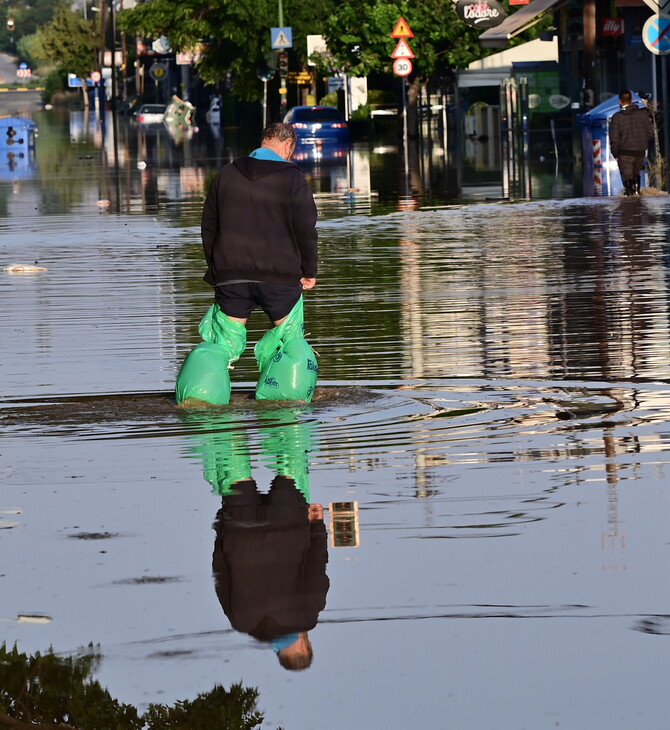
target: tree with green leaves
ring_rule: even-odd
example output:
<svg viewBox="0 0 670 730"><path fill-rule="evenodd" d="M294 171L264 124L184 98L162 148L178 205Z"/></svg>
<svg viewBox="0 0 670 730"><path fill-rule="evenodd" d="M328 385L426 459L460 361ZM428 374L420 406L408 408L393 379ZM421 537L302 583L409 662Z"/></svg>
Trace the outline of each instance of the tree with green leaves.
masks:
<svg viewBox="0 0 670 730"><path fill-rule="evenodd" d="M8 12L15 21L15 30L16 40L24 36L35 33L40 25L46 24L52 20L56 13L58 7L63 4L63 0L10 0L7 4L8 8Z"/></svg>
<svg viewBox="0 0 670 730"><path fill-rule="evenodd" d="M32 728L74 730L139 730L147 726L155 730L254 730L262 725L265 716L256 709L258 690L235 683L228 690L218 684L208 692L199 694L195 700L181 700L172 705L150 704L146 713L140 715L134 706L122 703L112 698L109 692L90 676L100 665L102 655L94 645L90 645L76 656L59 656L50 650L44 653L27 654L19 651L15 645L10 651L4 644L0 646L0 727L28 730Z"/></svg>
<svg viewBox="0 0 670 730"><path fill-rule="evenodd" d="M62 4L57 10L52 20L48 23L39 27L37 31L39 50L35 50L41 59L78 76L86 77L97 67L95 35L92 23L84 18L81 13L77 13L70 9L66 4Z"/></svg>
<svg viewBox="0 0 670 730"><path fill-rule="evenodd" d="M410 115L410 130L416 126L416 104L420 88L437 75L443 78L453 74L455 69L465 68L469 63L491 53L481 48L479 41L480 31L466 24L457 16L453 2L441 0L416 0L412 2L386 2L378 0L347 0L337 6L325 22L323 33L333 60L329 62L352 76L366 76L374 72L392 74L393 61L391 57L398 40L390 37L401 16L406 20L414 36L407 39L415 56L412 60L414 70L408 81L408 111Z"/></svg>
<svg viewBox="0 0 670 730"><path fill-rule="evenodd" d="M391 2L384 0L320 0L315 3L306 3L302 0L283 0L284 25L292 27L294 47L300 60L306 61L306 36L312 34L325 36L330 53L329 59L313 59L326 71L339 70L351 76L366 76L372 73L392 74L392 53L398 40L389 37L399 19L404 16L415 36L408 40L415 55L408 93L410 112L415 111L419 90L432 78L453 76L454 71L493 52L482 47L479 41L481 31L466 24L457 16L454 3L449 0L422 0ZM278 0L249 0L232 3L228 0L152 0L120 13L119 24L124 30L152 38L167 35L173 50L181 50L202 44L204 52L197 69L205 83L217 83L230 74L234 92L241 98L252 100L260 98L261 86L256 77L257 70L265 65L271 46L269 28L278 25ZM535 35L531 30L525 40Z"/></svg>
<svg viewBox="0 0 670 730"><path fill-rule="evenodd" d="M215 84L230 76L233 92L240 98L250 100L261 99L262 86L257 77L257 71L268 67L268 57L272 54L270 28L279 26L278 0L248 0L237 2L226 0L151 0L124 11L118 15L118 26L127 32L150 38L167 37L173 50L184 50L202 46L202 56L196 68L204 83ZM292 27L294 49L301 60L307 60L306 35L319 33L327 16L335 4L333 0L318 0L314 3L306 3L302 0L283 0L282 4L284 25Z"/></svg>

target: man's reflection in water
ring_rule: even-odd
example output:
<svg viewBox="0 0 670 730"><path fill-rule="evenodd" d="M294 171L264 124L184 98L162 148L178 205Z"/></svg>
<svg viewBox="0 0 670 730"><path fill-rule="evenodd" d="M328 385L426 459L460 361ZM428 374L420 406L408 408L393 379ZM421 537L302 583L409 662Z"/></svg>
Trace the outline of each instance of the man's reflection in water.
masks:
<svg viewBox="0 0 670 730"><path fill-rule="evenodd" d="M327 538L322 505L310 505L291 477L278 475L273 480L268 494L261 494L253 478L235 483L225 496L215 524L217 534L213 558L213 570L217 594L223 608L233 627L273 646L283 668L297 670L307 668L312 662L312 647L307 634L317 623L319 612L324 608L329 584L326 574L327 552Z"/></svg>
<svg viewBox="0 0 670 730"><path fill-rule="evenodd" d="M266 423L260 427L262 459L276 474L267 493L263 493L253 478L245 430L227 430L208 434L208 442L202 452L206 478L223 498L214 526L216 537L213 558L213 572L217 596L233 628L273 647L282 666L291 670L301 670L310 666L313 654L308 632L316 626L320 612L325 606L329 582L326 572L328 556L323 506L309 503L308 456L312 446L309 424L298 422L289 411L262 415Z"/></svg>

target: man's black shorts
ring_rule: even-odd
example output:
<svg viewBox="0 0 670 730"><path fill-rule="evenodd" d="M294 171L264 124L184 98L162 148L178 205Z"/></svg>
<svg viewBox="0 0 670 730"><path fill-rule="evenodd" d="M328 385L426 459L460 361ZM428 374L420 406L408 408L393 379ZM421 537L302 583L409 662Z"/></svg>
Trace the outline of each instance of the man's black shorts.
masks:
<svg viewBox="0 0 670 730"><path fill-rule="evenodd" d="M265 283L261 282L244 282L238 283L225 284L215 287L215 299L224 314L237 319L248 319L252 311L259 307L265 312L272 322L282 319L288 315L302 295L302 286L299 284L292 286Z"/></svg>

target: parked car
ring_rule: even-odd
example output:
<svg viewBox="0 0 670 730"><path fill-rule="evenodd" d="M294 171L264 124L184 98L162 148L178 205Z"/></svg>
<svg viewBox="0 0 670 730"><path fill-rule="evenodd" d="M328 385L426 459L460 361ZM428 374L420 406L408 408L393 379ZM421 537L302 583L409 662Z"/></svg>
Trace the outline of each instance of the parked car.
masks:
<svg viewBox="0 0 670 730"><path fill-rule="evenodd" d="M328 106L295 106L284 117L284 122L292 125L295 131L299 142L317 143L322 142L332 142L347 143L349 139L349 131L347 123L337 108Z"/></svg>
<svg viewBox="0 0 670 730"><path fill-rule="evenodd" d="M207 112L206 113L206 121L211 125L220 125L221 121L221 110L220 99L217 97L213 97L211 101Z"/></svg>
<svg viewBox="0 0 670 730"><path fill-rule="evenodd" d="M139 108L135 114L136 121L141 124L161 124L163 121L167 106L163 104L144 104Z"/></svg>

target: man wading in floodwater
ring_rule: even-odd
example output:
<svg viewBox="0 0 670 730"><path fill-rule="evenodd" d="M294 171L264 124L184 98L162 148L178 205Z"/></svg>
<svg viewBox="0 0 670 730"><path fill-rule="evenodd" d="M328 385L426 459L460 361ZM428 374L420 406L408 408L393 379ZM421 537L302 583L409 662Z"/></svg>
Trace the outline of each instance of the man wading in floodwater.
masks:
<svg viewBox="0 0 670 730"><path fill-rule="evenodd" d="M610 126L610 144L612 155L616 158L624 187L624 192L627 197L640 193L640 173L649 143L654 138L654 130L648 109L637 106L632 101L632 93L628 90L624 90L619 93L619 102L621 109L613 115Z"/></svg>
<svg viewBox="0 0 670 730"><path fill-rule="evenodd" d="M201 233L207 266L204 280L215 288L215 298L223 313L233 320L245 324L252 311L260 306L276 327L284 320L299 300L303 290L315 287L317 270L317 212L313 196L305 177L290 160L296 145L295 131L289 124L276 123L268 126L262 133L261 146L248 156L237 159L220 170L209 191L203 209Z"/></svg>

